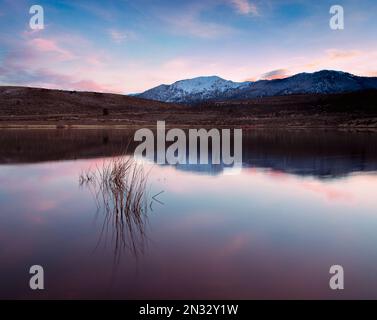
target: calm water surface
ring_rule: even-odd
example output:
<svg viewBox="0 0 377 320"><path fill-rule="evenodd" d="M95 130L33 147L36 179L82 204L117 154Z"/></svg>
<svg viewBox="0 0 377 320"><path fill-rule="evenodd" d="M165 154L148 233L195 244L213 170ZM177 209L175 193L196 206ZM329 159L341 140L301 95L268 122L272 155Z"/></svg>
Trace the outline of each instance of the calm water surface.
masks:
<svg viewBox="0 0 377 320"><path fill-rule="evenodd" d="M160 166L153 164L144 165L149 174L146 186L147 209L138 221L119 221L113 217L114 211L103 206L103 193L93 185L79 183L80 174L109 161L134 133L122 131L31 131L14 130L0 132L0 298L112 298L131 299L158 298L175 299L332 298L377 298L377 135L372 133L355 133L335 131L244 131L244 164L240 174L228 175L221 165L207 166ZM43 265L45 272L45 291L33 292L28 288L29 268L33 264ZM335 293L329 289L329 267L335 264L343 265L345 272L345 291Z"/></svg>

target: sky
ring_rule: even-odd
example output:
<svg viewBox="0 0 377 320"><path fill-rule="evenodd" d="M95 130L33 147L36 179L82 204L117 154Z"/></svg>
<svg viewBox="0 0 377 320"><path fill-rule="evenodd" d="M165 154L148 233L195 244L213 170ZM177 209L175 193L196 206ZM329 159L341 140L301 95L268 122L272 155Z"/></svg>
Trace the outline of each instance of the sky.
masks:
<svg viewBox="0 0 377 320"><path fill-rule="evenodd" d="M377 76L377 0L314 1L294 0L197 0L188 1L176 0L119 0L115 1L85 0L30 1L24 0L0 0L0 85L11 85L121 93L137 93L161 84L169 84L179 80L202 76L216 75L225 79L239 82L281 78L302 72L312 72L324 69L339 70L363 76ZM330 7L335 4L343 5L345 30L332 30L329 25ZM44 30L34 30L30 28L30 7L37 4L44 8Z"/></svg>

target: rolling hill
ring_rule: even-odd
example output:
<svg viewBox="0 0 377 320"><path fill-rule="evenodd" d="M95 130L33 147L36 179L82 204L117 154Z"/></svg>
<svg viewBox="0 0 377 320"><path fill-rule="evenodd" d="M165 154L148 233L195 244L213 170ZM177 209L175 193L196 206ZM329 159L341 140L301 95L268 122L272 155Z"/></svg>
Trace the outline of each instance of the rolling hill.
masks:
<svg viewBox="0 0 377 320"><path fill-rule="evenodd" d="M0 128L38 128L42 127L55 128L108 127L155 127L157 121L165 121L167 126L182 127L266 127L328 127L377 128L377 90L366 90L347 93L329 94L297 94L247 99L228 99L216 101L206 100L195 106L174 104L121 95L90 92L81 92L22 87L0 87Z"/></svg>

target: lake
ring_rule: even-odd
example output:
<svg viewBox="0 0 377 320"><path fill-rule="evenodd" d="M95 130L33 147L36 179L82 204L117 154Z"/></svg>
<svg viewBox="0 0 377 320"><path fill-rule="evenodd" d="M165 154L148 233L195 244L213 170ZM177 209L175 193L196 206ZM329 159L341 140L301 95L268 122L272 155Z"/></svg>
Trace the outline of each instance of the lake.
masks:
<svg viewBox="0 0 377 320"><path fill-rule="evenodd" d="M356 298L377 299L377 134L372 132L354 132L335 130L251 130L243 132L243 159L242 170L234 172L222 165L158 165L151 162L135 163L132 158L135 144L130 142L134 132L123 130L1 130L0 142L0 298L55 299L275 299L337 299ZM123 153L137 174L130 178L126 172L127 185L102 183L109 177L109 169ZM45 291L34 291L29 288L29 267L40 264L44 269ZM345 290L333 291L329 286L331 265L340 265L344 268ZM133 191L132 199L125 199L125 190Z"/></svg>

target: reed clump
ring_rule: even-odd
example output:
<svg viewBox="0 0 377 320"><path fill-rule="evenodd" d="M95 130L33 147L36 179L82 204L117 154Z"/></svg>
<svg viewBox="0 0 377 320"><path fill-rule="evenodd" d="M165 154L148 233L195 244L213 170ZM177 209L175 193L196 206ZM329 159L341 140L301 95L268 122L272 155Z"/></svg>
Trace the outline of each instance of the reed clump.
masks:
<svg viewBox="0 0 377 320"><path fill-rule="evenodd" d="M123 249L128 248L135 255L144 250L144 246L146 237L145 232L145 226L147 221L148 207L148 197L147 190L148 174L145 170L142 164L137 163L132 157L120 156L103 161L102 166L97 166L82 173L79 177L79 185L89 187L95 199L98 211L102 211L104 215L104 219L99 242L110 233L111 239L115 244L115 258L118 260Z"/></svg>

